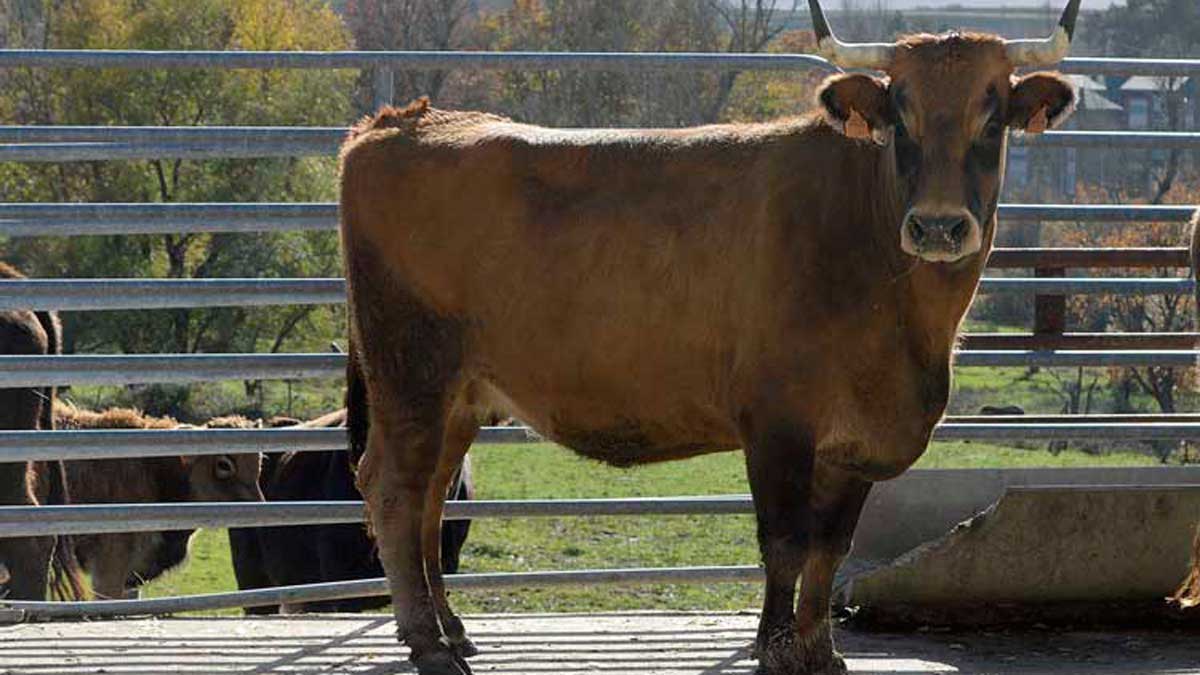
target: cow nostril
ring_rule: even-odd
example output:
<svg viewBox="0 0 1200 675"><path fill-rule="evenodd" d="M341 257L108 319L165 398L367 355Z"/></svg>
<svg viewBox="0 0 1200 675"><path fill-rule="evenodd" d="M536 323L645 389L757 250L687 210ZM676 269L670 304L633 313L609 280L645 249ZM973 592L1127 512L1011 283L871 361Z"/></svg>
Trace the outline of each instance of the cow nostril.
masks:
<svg viewBox="0 0 1200 675"><path fill-rule="evenodd" d="M918 217L913 216L908 219L908 224L910 235L914 242L921 242L925 237L926 231Z"/></svg>
<svg viewBox="0 0 1200 675"><path fill-rule="evenodd" d="M960 219L951 228L950 233L952 240L960 242L964 240L966 237L969 227L966 219Z"/></svg>

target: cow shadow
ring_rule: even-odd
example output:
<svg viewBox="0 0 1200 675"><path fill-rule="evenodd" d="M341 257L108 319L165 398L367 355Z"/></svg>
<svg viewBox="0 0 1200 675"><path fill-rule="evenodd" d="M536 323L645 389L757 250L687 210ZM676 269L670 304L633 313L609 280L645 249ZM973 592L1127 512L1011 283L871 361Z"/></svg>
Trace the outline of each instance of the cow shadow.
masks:
<svg viewBox="0 0 1200 675"><path fill-rule="evenodd" d="M393 622L389 616L310 616L268 620L171 619L171 630L128 629L111 621L102 634L63 623L54 629L7 627L0 629L0 672L35 672L41 675L80 675L99 672L116 675L152 672L331 673L386 675L415 673L395 639ZM969 675L1015 672L1025 674L1083 672L1110 675L1143 675L1196 672L1195 631L1073 632L1045 629L1037 631L1003 631L886 633L839 629L836 638L853 675L954 672ZM636 623L625 616L591 630L576 617L573 625L543 616L528 622L519 615L486 622L473 632L482 653L471 661L476 673L498 675L584 674L619 675L753 675L756 665L749 647L755 632L747 625L665 625L652 616Z"/></svg>

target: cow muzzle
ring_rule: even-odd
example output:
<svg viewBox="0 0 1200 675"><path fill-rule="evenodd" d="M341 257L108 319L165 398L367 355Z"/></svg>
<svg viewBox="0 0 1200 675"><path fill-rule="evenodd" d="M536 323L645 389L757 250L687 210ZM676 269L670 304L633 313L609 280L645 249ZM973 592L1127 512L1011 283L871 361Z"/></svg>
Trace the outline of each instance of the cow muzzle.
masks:
<svg viewBox="0 0 1200 675"><path fill-rule="evenodd" d="M981 229L975 217L967 210L936 213L928 213L913 209L905 216L901 231L901 247L904 252L929 262L942 263L954 262L978 252L982 244Z"/></svg>

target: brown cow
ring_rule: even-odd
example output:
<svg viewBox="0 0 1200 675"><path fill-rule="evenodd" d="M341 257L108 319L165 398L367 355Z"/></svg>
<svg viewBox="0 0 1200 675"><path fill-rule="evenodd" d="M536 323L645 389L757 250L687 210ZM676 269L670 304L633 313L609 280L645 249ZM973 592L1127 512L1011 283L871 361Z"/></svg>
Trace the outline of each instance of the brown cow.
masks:
<svg viewBox="0 0 1200 675"><path fill-rule="evenodd" d="M1189 574L1182 583L1170 600L1184 608L1189 608L1200 605L1200 526L1198 526L1194 535L1192 556ZM1192 276L1195 283L1194 292L1194 322L1200 327L1200 210L1197 210L1190 223L1190 257Z"/></svg>
<svg viewBox="0 0 1200 675"><path fill-rule="evenodd" d="M981 34L919 35L886 45L847 45L834 39L815 0L810 0L822 50L842 65L885 71L887 79L859 73L833 75L819 88L816 114L764 124L736 124L677 130L550 130L483 113L440 111L421 101L404 109L386 109L353 129L341 153L341 232L352 316L351 337L367 403L350 409L351 440L367 437L357 479L390 584L398 631L421 675L469 674L464 657L475 651L445 599L437 536L448 482L487 413L506 410L558 443L606 463L628 466L743 448L757 513L767 590L755 649L762 674L846 672L833 647L828 608L832 584L872 482L898 476L922 454L948 400L953 344L992 245L1008 127L1037 133L1064 120L1075 101L1074 89L1056 73L1013 76L1017 66L1054 64L1067 52L1079 2L1070 0L1053 39L1011 42Z"/></svg>
<svg viewBox="0 0 1200 675"><path fill-rule="evenodd" d="M0 596L13 600L44 600L52 561L54 565L57 595L79 597L84 593L77 571L70 564L69 539L50 537L21 537L17 538L0 538L0 565L7 573L8 578L0 581ZM54 312L18 310L0 311L0 354L36 356L61 354L62 330L57 316ZM48 462L40 485L30 462L2 462L0 466L0 505L33 506L45 501L60 503L67 501L62 462ZM0 429L13 430L54 429L50 402L54 400L56 390L49 388L0 389ZM0 279L25 279L24 275L9 265L0 262Z"/></svg>
<svg viewBox="0 0 1200 675"><path fill-rule="evenodd" d="M66 461L67 483L75 503L139 503L201 501L263 501L258 487L259 457L256 453L189 457L162 457ZM171 531L97 534L75 537L75 552L82 567L91 574L94 593L101 598L122 598L127 588L134 588L184 562L193 529ZM61 403L54 407L57 424L63 429L173 429L180 426L174 419L150 417L135 410L116 408L97 413Z"/></svg>

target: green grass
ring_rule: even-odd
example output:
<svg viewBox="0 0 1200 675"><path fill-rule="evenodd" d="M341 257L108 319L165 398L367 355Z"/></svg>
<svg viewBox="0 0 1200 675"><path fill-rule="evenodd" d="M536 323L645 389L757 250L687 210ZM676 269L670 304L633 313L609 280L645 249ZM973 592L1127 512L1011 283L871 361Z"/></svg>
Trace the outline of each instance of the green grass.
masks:
<svg viewBox="0 0 1200 675"><path fill-rule="evenodd" d="M758 559L753 519L749 516L674 516L666 517L617 517L476 519L463 555L463 572L499 572L616 567L755 564ZM472 456L479 499L505 499L697 495L747 492L741 453L728 453L626 470L603 466L550 444L478 446ZM455 606L465 612L587 611L645 609L742 609L759 605L759 585L720 584L478 591L456 593ZM1043 450L1028 450L971 442L935 443L917 465L923 468L1142 465L1154 462L1149 456L1135 453L1087 454L1071 450L1053 456ZM224 531L201 531L194 540L191 561L184 568L150 585L144 595L155 596L236 590Z"/></svg>

